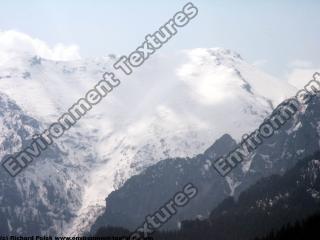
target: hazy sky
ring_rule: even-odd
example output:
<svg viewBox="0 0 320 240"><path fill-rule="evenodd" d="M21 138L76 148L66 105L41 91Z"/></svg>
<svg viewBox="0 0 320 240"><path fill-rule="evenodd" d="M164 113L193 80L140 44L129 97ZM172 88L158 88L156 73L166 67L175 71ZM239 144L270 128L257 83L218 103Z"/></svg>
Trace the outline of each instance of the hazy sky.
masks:
<svg viewBox="0 0 320 240"><path fill-rule="evenodd" d="M179 49L201 47L222 47L231 49L238 52L251 63L255 63L261 68L268 72L282 77L290 67L306 67L315 68L320 66L319 54L320 22L320 0L267 0L233 0L194 0L193 2L199 9L199 15L179 32L161 51L168 51ZM34 0L0 0L0 30L16 30L42 40L51 45L59 43L79 45L81 56L85 57L104 56L110 53L123 54L128 54L144 41L144 36L155 31L178 11L187 1L174 0L151 1L143 0L139 1L119 0L56 0L52 1Z"/></svg>

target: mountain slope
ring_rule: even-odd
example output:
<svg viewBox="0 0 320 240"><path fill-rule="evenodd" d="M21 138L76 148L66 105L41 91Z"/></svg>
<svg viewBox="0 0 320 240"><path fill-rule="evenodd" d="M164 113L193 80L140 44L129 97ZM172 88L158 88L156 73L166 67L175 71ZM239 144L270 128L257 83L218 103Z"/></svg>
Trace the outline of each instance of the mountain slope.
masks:
<svg viewBox="0 0 320 240"><path fill-rule="evenodd" d="M227 182L216 175L212 174L209 163L207 161L209 152L216 155L224 154L236 146L236 142L228 135L225 135L215 142L205 153L189 159L170 159L162 161L151 167L139 175L132 177L118 190L111 193L106 200L107 207L105 212L92 227L91 231L94 233L100 226L105 225L128 227L132 230L143 220L145 216L156 211L162 205L175 194L177 188L187 182L191 182L198 187L198 194L196 198L186 206L179 210L178 217L173 216L168 225L176 228L176 222L192 216L209 214L209 210L225 198L223 197L231 193Z"/></svg>
<svg viewBox="0 0 320 240"><path fill-rule="evenodd" d="M237 200L231 197L226 199L213 210L208 219L202 220L191 220L182 222L181 229L178 231L155 233L154 238L159 240L164 239L168 240L173 239L194 239L239 240L252 239L257 236L263 236L272 230L280 229L284 225L288 223L293 223L317 212L320 210L320 154L319 152L301 161L294 167L282 176L274 175L262 179L241 194ZM104 236L109 230L101 228L98 233L99 236Z"/></svg>
<svg viewBox="0 0 320 240"><path fill-rule="evenodd" d="M289 85L263 73L247 63L237 53L224 49L194 49L180 52L154 56L133 74L127 77L115 72L122 81L121 86L96 107L69 132L62 142L73 158L78 160L80 166L87 169L83 176L87 179L81 186L81 206L75 216L73 225L66 234L74 234L89 226L104 206L104 198L114 190L119 188L126 180L162 159L182 157L193 157L209 148L211 143L227 132L238 141L242 134L253 129L282 100L292 95L295 90ZM114 56L97 59L87 59L67 62L47 60L41 57L22 53L7 63L2 63L0 69L0 89L16 101L25 113L39 120L45 125L55 120L100 80L104 71L113 71L112 65L116 60Z"/></svg>
<svg viewBox="0 0 320 240"><path fill-rule="evenodd" d="M213 145L208 151L192 159L165 160L154 166L135 178L129 179L125 185L117 191L113 192L107 199L107 207L105 213L97 222L94 226L93 232L99 227L105 225L116 225L132 229L139 225L146 215L156 211L162 203L166 202L169 195L163 196L163 189L173 189L172 192L177 191L187 182L191 182L199 188L199 194L194 200L166 224L165 227L170 228L179 226L179 222L184 219L197 217L197 215L208 216L209 211L215 207L221 200L230 195L238 197L241 192L260 179L273 174L282 174L292 167L300 160L311 154L319 151L319 129L320 115L318 109L320 102L320 96L315 96L311 102L306 106L300 109L296 115L274 134L274 136L268 139L255 151L225 178L220 177L210 165L209 159L213 160L220 156L228 153L227 148L232 149L235 143L234 140L227 141L223 144L218 146ZM133 205L127 203L133 201ZM159 205L153 204L155 201ZM220 150L219 154L216 153Z"/></svg>
<svg viewBox="0 0 320 240"><path fill-rule="evenodd" d="M85 181L81 173L85 168L76 163L77 159L71 151L63 149L63 143L51 145L39 158L34 160L24 171L14 178L12 177L1 167L0 172L0 230L1 234L24 235L32 235L53 234L61 233L66 224L70 222L81 205L82 181ZM8 155L17 153L20 149L30 144L33 135L41 132L43 125L36 120L25 113L21 109L14 101L4 94L0 92L0 144L1 148L0 155L3 160Z"/></svg>

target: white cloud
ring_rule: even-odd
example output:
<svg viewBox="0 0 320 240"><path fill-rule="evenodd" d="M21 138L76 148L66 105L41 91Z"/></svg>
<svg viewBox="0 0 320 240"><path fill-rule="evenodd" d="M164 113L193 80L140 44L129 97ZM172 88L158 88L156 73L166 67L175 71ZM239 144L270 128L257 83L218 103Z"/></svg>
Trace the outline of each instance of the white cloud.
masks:
<svg viewBox="0 0 320 240"><path fill-rule="evenodd" d="M311 62L303 60L295 60L289 64L290 69L288 74L287 75L287 79L289 83L299 89L302 89L311 79L312 81L313 74L316 72L320 72L320 67L315 67Z"/></svg>
<svg viewBox="0 0 320 240"><path fill-rule="evenodd" d="M290 63L289 62L289 67L294 68L311 68L313 66L311 62L309 61L297 59L298 60L295 60Z"/></svg>
<svg viewBox="0 0 320 240"><path fill-rule="evenodd" d="M251 64L258 68L261 68L267 65L268 64L268 60L264 59L260 59L255 61Z"/></svg>
<svg viewBox="0 0 320 240"><path fill-rule="evenodd" d="M59 43L52 47L48 46L48 44L43 41L36 38L33 38L26 34L13 30L6 31L0 31L0 54L2 57L2 61L9 60L13 57L19 55L27 53L27 54L36 55L46 59L55 60L66 61L80 59L79 49L77 45L71 45L67 46Z"/></svg>

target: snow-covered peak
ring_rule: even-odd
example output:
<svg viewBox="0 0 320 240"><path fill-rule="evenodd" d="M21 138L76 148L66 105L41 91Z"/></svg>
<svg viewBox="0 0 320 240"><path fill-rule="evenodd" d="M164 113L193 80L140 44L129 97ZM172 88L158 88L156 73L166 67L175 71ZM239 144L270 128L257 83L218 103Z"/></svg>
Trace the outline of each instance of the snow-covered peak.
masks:
<svg viewBox="0 0 320 240"><path fill-rule="evenodd" d="M192 88L199 92L202 97L203 101L211 102L222 101L227 97L233 96L238 97L241 92L240 90L245 90L253 95L270 101L274 106L283 100L290 97L295 93L296 89L287 83L266 74L244 60L242 58L238 53L227 49L219 48L200 48L196 49L188 50L184 52L188 60L179 68L178 73L183 79L190 83Z"/></svg>
<svg viewBox="0 0 320 240"><path fill-rule="evenodd" d="M74 61L58 61L27 55L20 59L20 63L14 66L9 63L0 64L0 89L16 101L27 114L48 124L54 121L99 81L105 71L113 71L121 80L121 85L90 111L68 134L69 141L64 142L66 148L74 148L81 139L81 148L88 149L93 158L87 158L81 150L73 153L73 159L77 159L80 165L90 170L86 174L87 181L81 189L82 205L69 229L71 234L85 229L92 220L82 218L95 208L99 210L104 204L104 199L109 193L123 184L130 176L139 173L147 167L163 159L170 157L191 157L205 151L214 141L224 134L229 133L234 139L239 140L243 134L256 128L275 105L285 98L293 95L294 89L285 83L267 75L243 60L240 55L228 49L194 49L164 54L155 54L130 76L125 76L111 67L115 60L113 56L99 59L82 59Z"/></svg>

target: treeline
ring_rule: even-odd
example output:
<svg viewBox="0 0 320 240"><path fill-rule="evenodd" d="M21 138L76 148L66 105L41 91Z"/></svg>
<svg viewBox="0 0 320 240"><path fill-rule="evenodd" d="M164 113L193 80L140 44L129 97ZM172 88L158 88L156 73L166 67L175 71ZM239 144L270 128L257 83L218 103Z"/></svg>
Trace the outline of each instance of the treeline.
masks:
<svg viewBox="0 0 320 240"><path fill-rule="evenodd" d="M320 238L319 234L320 222L320 215L319 213L317 214L312 216L301 222L297 222L294 224L286 224L288 225L282 227L279 231L275 232L273 231L265 237L259 238L255 238L255 240L300 240L304 239L311 240L317 240Z"/></svg>
<svg viewBox="0 0 320 240"><path fill-rule="evenodd" d="M300 240L304 239L311 240L319 240L320 217L320 213L316 214L311 216L302 221L291 224L287 224L277 231L271 231L267 236L263 237L257 237L253 240ZM191 239L196 240L205 235L208 235L204 232L199 232L197 228L197 232L188 231L188 233L179 232L179 231L162 232L158 232L152 235L154 240L184 240ZM96 235L98 237L115 236L119 236L125 237L122 239L126 239L126 237L130 236L130 232L124 228L108 227L100 228ZM211 236L209 239L215 240L215 236ZM232 232L231 228L229 232ZM207 229L202 229L205 231Z"/></svg>

